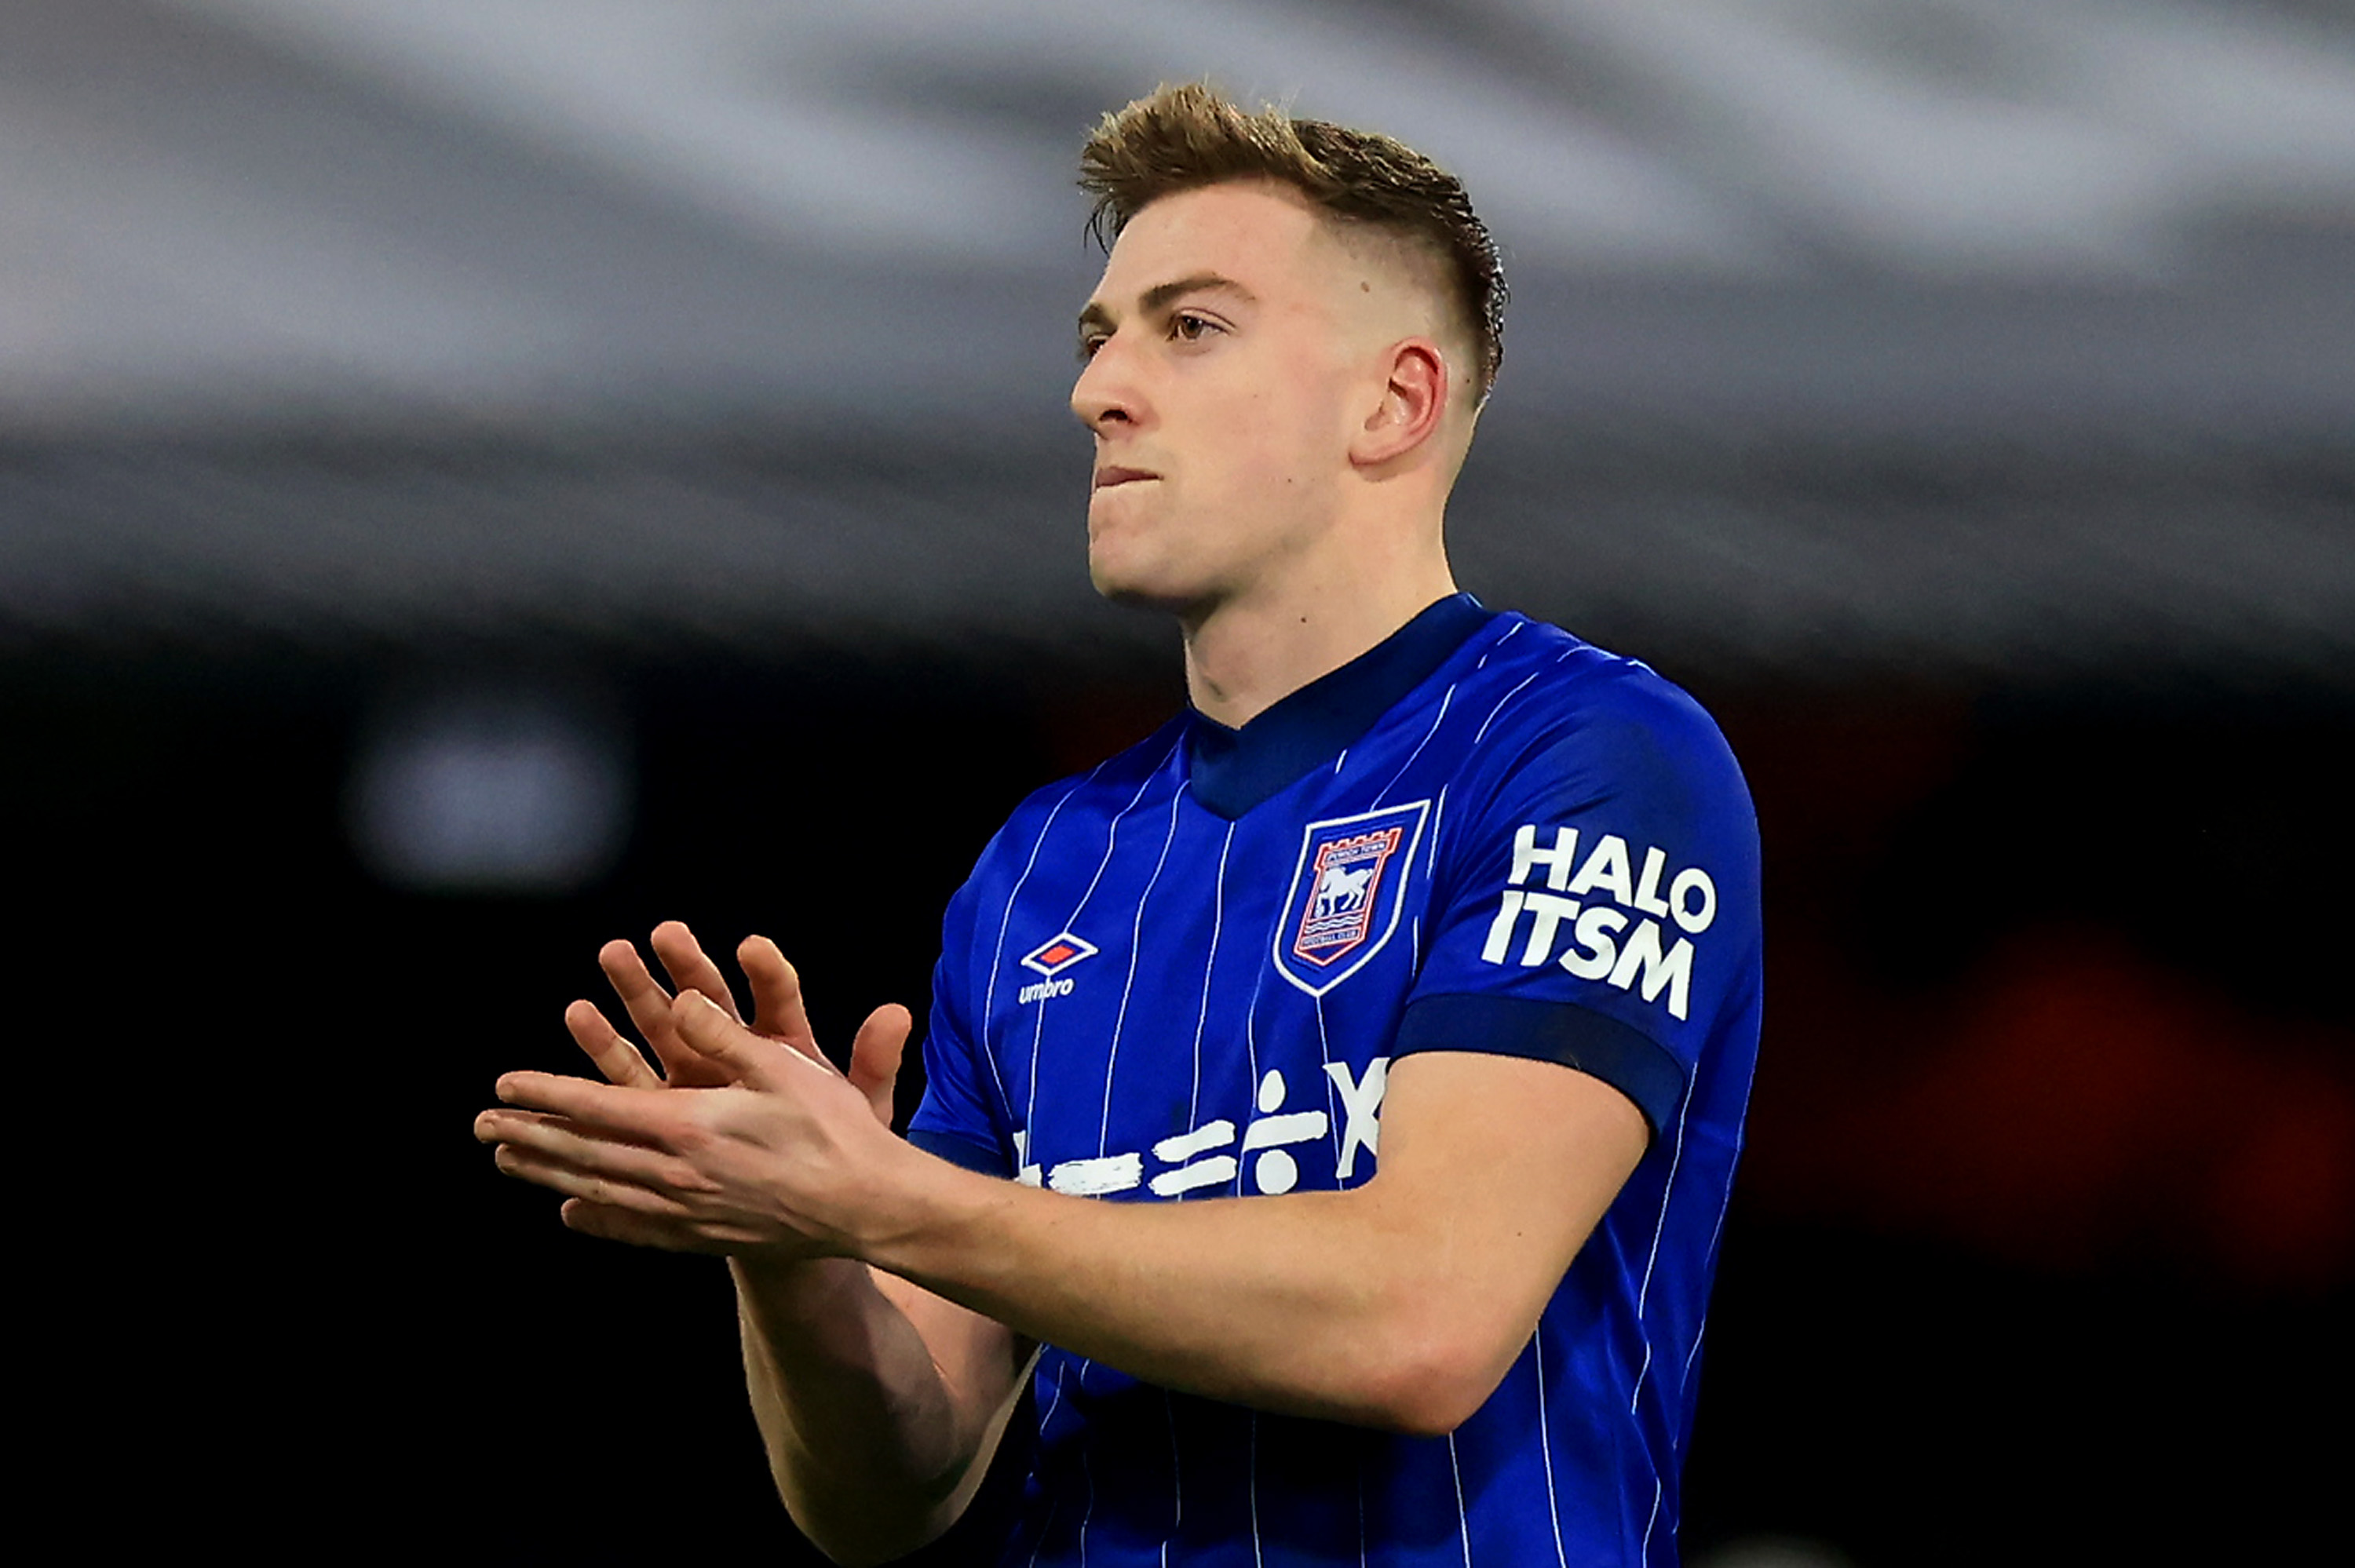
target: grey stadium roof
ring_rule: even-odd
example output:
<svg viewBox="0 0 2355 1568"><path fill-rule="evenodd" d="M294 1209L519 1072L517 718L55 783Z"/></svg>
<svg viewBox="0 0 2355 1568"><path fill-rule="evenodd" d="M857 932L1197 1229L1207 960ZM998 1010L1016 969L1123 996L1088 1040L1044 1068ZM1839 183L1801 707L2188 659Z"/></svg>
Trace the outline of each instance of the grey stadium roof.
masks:
<svg viewBox="0 0 2355 1568"><path fill-rule="evenodd" d="M2355 597L2355 16L2343 5L2187 0L1454 0L1454 4L801 5L722 0L21 0L0 12L0 635L71 641L250 626L306 640L506 635L608 641L982 638L1114 646L1159 635L1092 602L1075 558L1081 445L1062 409L1071 313L1092 277L1068 162L1089 117L1165 78L1196 75L1414 140L1461 170L1506 244L1516 291L1505 376L1458 509L1458 553L1469 583L1605 635L1618 627L1736 667L1823 668L1855 660L1964 669L2209 655L2271 669L2344 670Z"/></svg>

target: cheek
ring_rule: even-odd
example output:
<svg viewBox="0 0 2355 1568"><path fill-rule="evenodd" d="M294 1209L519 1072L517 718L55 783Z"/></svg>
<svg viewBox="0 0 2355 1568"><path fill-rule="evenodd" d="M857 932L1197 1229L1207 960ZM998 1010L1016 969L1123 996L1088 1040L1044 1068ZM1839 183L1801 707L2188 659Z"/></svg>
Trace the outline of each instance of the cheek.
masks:
<svg viewBox="0 0 2355 1568"><path fill-rule="evenodd" d="M1223 406L1218 440L1226 459L1220 466L1237 480L1247 479L1255 486L1296 486L1313 479L1324 467L1332 444L1331 418L1314 398L1282 394L1263 385L1241 392Z"/></svg>

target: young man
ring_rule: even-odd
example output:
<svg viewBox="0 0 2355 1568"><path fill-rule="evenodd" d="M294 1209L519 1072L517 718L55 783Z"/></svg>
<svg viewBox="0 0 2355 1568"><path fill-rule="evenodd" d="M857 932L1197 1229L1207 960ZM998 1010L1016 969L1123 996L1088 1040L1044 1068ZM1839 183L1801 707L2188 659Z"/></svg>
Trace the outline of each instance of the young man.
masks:
<svg viewBox="0 0 2355 1568"><path fill-rule="evenodd" d="M676 999L618 942L602 961L667 1070L666 1083L584 1001L567 1019L612 1084L516 1073L478 1126L504 1169L564 1192L567 1224L619 1241L728 1254L740 1287L749 1382L781 1493L807 1533L843 1562L882 1562L937 1536L967 1505L1032 1366L1039 1430L1012 1562L1165 1564L1670 1563L1707 1291L1754 1056L1760 986L1755 829L1739 772L1706 715L1646 668L1455 593L1441 519L1499 354L1496 254L1454 178L1388 139L1238 108L1184 87L1109 116L1085 152L1085 179L1116 242L1085 310L1074 410L1096 437L1089 562L1100 590L1178 618L1192 706L1148 741L1022 806L949 908L926 1048L927 1097L904 1143L887 1126L905 1012L881 1009L859 1033L847 1078L823 1065L785 961L760 938L741 946L756 1027L736 1022L721 976L681 926L655 933Z"/></svg>

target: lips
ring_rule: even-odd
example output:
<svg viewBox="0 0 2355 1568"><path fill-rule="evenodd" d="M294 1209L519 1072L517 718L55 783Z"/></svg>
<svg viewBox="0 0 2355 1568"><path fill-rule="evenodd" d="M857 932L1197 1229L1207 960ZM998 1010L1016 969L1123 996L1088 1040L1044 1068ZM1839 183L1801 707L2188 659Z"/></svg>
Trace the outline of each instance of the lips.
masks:
<svg viewBox="0 0 2355 1568"><path fill-rule="evenodd" d="M1147 471L1120 466L1109 466L1094 471L1093 484L1094 490L1103 490L1140 481L1156 479L1160 476Z"/></svg>

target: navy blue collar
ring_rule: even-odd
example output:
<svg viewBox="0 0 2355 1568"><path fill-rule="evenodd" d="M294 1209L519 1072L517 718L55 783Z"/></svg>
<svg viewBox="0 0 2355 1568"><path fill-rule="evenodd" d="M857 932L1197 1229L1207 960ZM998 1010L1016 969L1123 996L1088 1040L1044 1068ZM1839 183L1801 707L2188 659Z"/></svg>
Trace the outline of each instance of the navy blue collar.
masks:
<svg viewBox="0 0 2355 1568"><path fill-rule="evenodd" d="M1324 763L1334 760L1411 691L1436 672L1493 614L1466 593L1436 601L1373 649L1281 699L1237 730L1188 709L1188 777L1196 799L1210 811L1231 821Z"/></svg>

